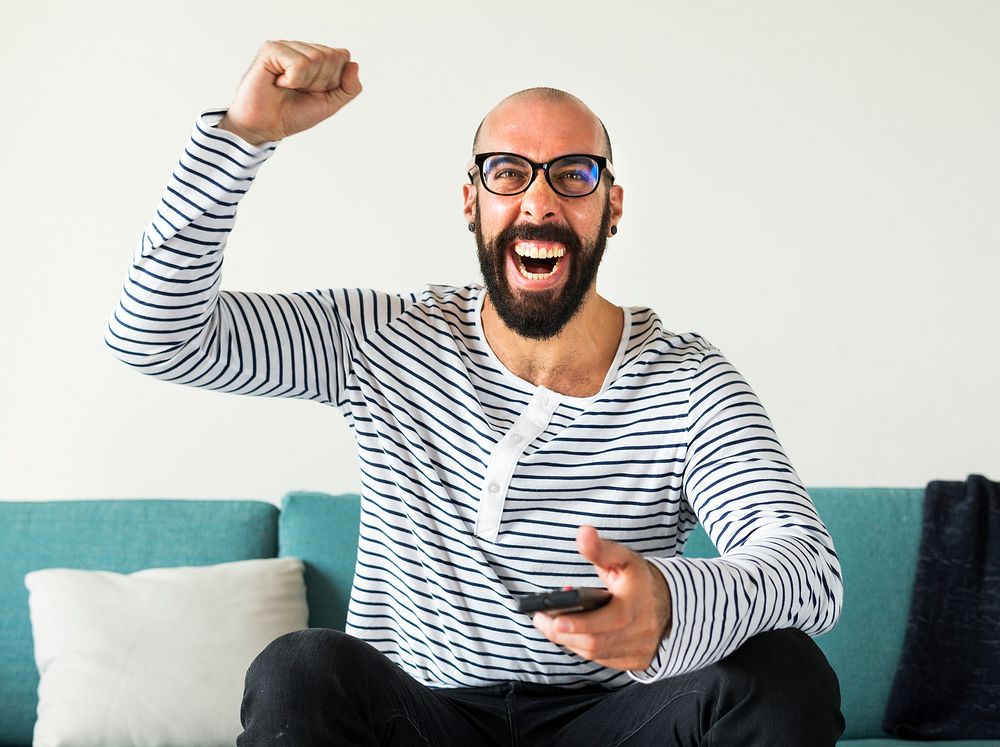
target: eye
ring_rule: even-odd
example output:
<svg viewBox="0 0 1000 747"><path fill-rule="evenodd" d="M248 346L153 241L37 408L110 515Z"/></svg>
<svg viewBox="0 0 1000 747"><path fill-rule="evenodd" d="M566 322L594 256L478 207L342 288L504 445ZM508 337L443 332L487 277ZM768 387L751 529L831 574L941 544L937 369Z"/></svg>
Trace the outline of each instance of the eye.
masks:
<svg viewBox="0 0 1000 747"><path fill-rule="evenodd" d="M499 156L488 159L484 164L484 171L489 181L494 182L500 181L519 182L529 178L531 171L531 166L516 158Z"/></svg>
<svg viewBox="0 0 1000 747"><path fill-rule="evenodd" d="M509 167L507 168L500 168L490 173L493 179L505 179L514 178L519 179L525 177L525 173Z"/></svg>
<svg viewBox="0 0 1000 747"><path fill-rule="evenodd" d="M582 185L589 185L596 181L599 170L596 163L587 158L569 158L565 160L561 159L556 163L552 173L553 179L565 184Z"/></svg>
<svg viewBox="0 0 1000 747"><path fill-rule="evenodd" d="M558 179L570 181L579 181L588 180L589 172L585 172L578 170L571 170L567 171L563 171L556 175Z"/></svg>

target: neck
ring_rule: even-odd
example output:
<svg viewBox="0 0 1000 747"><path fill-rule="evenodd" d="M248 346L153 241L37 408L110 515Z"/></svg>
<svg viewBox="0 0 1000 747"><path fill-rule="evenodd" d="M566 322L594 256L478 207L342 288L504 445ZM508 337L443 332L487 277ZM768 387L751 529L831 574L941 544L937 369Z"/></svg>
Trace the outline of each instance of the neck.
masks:
<svg viewBox="0 0 1000 747"><path fill-rule="evenodd" d="M487 342L502 363L515 375L538 386L572 396L590 396L598 392L614 359L620 342L624 320L623 310L603 298L592 288L578 312L556 337L544 340L526 338L511 330L498 316L487 294L482 307L482 325Z"/></svg>

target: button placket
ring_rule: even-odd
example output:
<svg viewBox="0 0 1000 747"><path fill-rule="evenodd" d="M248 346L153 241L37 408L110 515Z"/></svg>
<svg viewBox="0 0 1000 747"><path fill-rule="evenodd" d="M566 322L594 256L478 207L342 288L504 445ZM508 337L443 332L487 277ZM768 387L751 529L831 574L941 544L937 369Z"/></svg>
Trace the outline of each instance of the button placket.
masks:
<svg viewBox="0 0 1000 747"><path fill-rule="evenodd" d="M525 409L509 431L498 443L489 459L480 497L475 533L479 538L495 543L497 538L506 495L514 469L527 446L546 429L558 404L558 396L539 386Z"/></svg>

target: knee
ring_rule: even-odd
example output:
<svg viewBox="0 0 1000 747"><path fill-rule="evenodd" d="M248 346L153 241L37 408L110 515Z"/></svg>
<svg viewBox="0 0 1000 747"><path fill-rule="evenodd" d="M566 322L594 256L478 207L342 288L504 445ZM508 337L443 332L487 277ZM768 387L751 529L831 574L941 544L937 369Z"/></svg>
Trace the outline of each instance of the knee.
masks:
<svg viewBox="0 0 1000 747"><path fill-rule="evenodd" d="M842 734L845 726L840 706L840 690L837 678L821 650L805 633L794 629L767 631L749 639L738 649L714 665L703 670L698 681L707 709L702 715L707 745L765 744L775 747L806 745L834 745Z"/></svg>
<svg viewBox="0 0 1000 747"><path fill-rule="evenodd" d="M257 682L278 680L286 682L314 680L314 670L335 670L333 664L352 657L358 641L338 630L319 628L309 628L288 633L278 637L265 647L252 662L247 672L246 683L248 687Z"/></svg>
<svg viewBox="0 0 1000 747"><path fill-rule="evenodd" d="M783 629L765 632L751 638L732 654L720 662L718 668L720 680L739 698L751 698L762 708L770 707L783 714L793 712L805 715L812 714L818 717L832 713L840 714L840 689L837 677L822 651L808 635L797 629Z"/></svg>
<svg viewBox="0 0 1000 747"><path fill-rule="evenodd" d="M250 665L247 671L240 715L244 730L237 741L237 745L276 744L282 736L281 744L316 744L317 734L328 728L332 704L341 704L348 701L353 692L348 689L356 679L351 676L352 667L357 667L367 645L337 630L316 628L300 630L280 636L265 647Z"/></svg>

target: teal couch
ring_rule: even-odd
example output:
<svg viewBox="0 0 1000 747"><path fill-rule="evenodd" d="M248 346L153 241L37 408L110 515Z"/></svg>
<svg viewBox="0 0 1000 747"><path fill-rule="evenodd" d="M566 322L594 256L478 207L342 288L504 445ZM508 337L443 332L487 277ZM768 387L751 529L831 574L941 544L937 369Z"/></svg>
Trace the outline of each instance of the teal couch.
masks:
<svg viewBox="0 0 1000 747"><path fill-rule="evenodd" d="M31 745L38 679L34 664L24 573L42 567L72 567L130 572L148 567L208 564L254 558L295 555L305 562L311 627L343 627L354 565L359 509L358 497L295 492L284 497L281 510L269 503L254 501L127 500L111 501L0 502L0 745ZM837 628L817 640L840 677L847 728L841 744L856 747L919 745L883 737L879 727L902 643L920 533L923 489L861 489L821 488L810 492L834 539L842 564L845 583L844 611ZM687 546L687 555L708 557L716 553L700 527ZM996 740L936 742L950 747L1000 745Z"/></svg>

